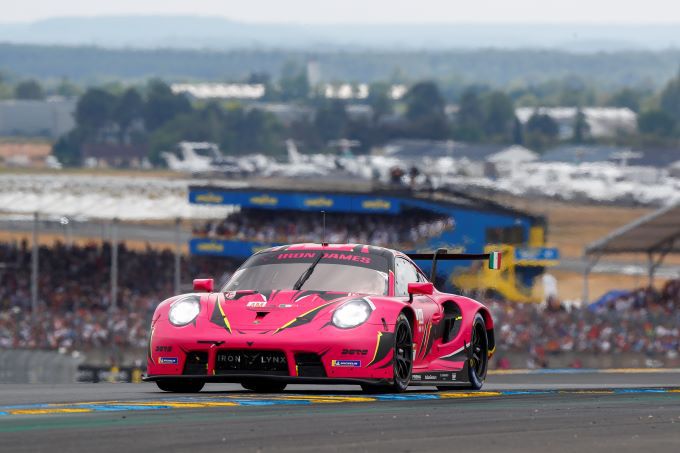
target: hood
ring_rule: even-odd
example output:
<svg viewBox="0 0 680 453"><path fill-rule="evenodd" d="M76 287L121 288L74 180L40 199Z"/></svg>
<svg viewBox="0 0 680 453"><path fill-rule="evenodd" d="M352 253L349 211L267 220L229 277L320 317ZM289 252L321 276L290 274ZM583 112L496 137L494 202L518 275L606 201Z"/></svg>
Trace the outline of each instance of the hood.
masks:
<svg viewBox="0 0 680 453"><path fill-rule="evenodd" d="M339 292L298 290L275 290L266 292L248 291L242 291L219 293L214 297L210 297L208 314L211 323L231 331L243 331L252 330L265 331L269 330L280 331L307 324L320 317L327 318L331 310L341 303L353 298L362 297Z"/></svg>

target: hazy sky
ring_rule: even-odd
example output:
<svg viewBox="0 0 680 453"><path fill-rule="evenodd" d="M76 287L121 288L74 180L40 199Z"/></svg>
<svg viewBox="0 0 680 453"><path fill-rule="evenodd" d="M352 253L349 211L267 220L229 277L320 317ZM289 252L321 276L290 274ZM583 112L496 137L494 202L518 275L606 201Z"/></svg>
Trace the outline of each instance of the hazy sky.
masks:
<svg viewBox="0 0 680 453"><path fill-rule="evenodd" d="M676 0L436 0L214 0L0 0L2 4L0 22L31 21L50 17L137 14L189 14L193 15L222 16L238 20L256 22L294 22L305 23L450 22L589 22L646 23L653 22L680 23L680 3Z"/></svg>

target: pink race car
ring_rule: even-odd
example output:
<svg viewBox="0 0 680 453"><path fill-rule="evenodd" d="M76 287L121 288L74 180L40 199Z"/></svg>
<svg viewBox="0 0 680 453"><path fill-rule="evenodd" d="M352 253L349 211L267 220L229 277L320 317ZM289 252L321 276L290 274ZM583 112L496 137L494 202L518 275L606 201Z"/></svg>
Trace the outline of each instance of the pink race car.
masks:
<svg viewBox="0 0 680 453"><path fill-rule="evenodd" d="M480 389L486 377L488 362L495 348L493 321L489 311L484 305L467 297L439 292L413 261L431 259L435 276L437 260L489 259L491 267L496 269L501 255L496 253L475 255L448 254L444 249L432 254L407 255L398 251L373 246L345 244L295 244L261 251L249 258L218 291L214 291L212 279L194 280L194 293L175 296L159 304L151 320L146 381L155 381L161 390L176 392L199 392L207 381L239 383L246 389L258 392L280 392L290 383L308 384L359 384L366 392L402 392L410 385L435 386L439 389L461 388Z"/></svg>

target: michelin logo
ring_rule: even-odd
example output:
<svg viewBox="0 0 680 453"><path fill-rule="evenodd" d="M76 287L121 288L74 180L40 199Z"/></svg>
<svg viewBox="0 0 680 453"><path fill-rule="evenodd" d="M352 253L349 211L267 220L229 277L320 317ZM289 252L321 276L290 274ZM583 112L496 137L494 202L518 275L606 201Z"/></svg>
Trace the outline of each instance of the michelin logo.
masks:
<svg viewBox="0 0 680 453"><path fill-rule="evenodd" d="M361 361L357 360L332 360L332 363L331 363L333 367L361 367Z"/></svg>
<svg viewBox="0 0 680 453"><path fill-rule="evenodd" d="M177 365L178 363L178 358L176 357L160 357L158 360L159 364L168 364Z"/></svg>

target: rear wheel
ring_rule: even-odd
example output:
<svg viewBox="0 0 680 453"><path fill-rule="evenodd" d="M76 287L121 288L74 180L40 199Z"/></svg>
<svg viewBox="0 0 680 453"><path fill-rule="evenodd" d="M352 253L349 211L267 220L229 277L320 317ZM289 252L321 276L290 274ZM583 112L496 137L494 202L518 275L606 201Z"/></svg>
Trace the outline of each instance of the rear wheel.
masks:
<svg viewBox="0 0 680 453"><path fill-rule="evenodd" d="M362 391L369 393L397 393L405 391L409 384L411 379L413 360L412 330L409 321L402 312L397 319L394 337L393 383L386 385L376 385L362 384Z"/></svg>
<svg viewBox="0 0 680 453"><path fill-rule="evenodd" d="M281 392L286 388L287 384L281 382L261 380L249 380L251 381L242 382L241 384L243 388L250 391L258 393L277 393Z"/></svg>
<svg viewBox="0 0 680 453"><path fill-rule="evenodd" d="M205 384L205 382L197 380L165 380L161 381L155 381L159 389L167 392L182 393L196 393L201 391Z"/></svg>
<svg viewBox="0 0 680 453"><path fill-rule="evenodd" d="M478 390L482 388L487 373L488 365L488 339L484 320L482 315L477 313L474 319L469 350L469 357L467 363L469 384L465 386L437 386L437 390L444 390L465 389Z"/></svg>

